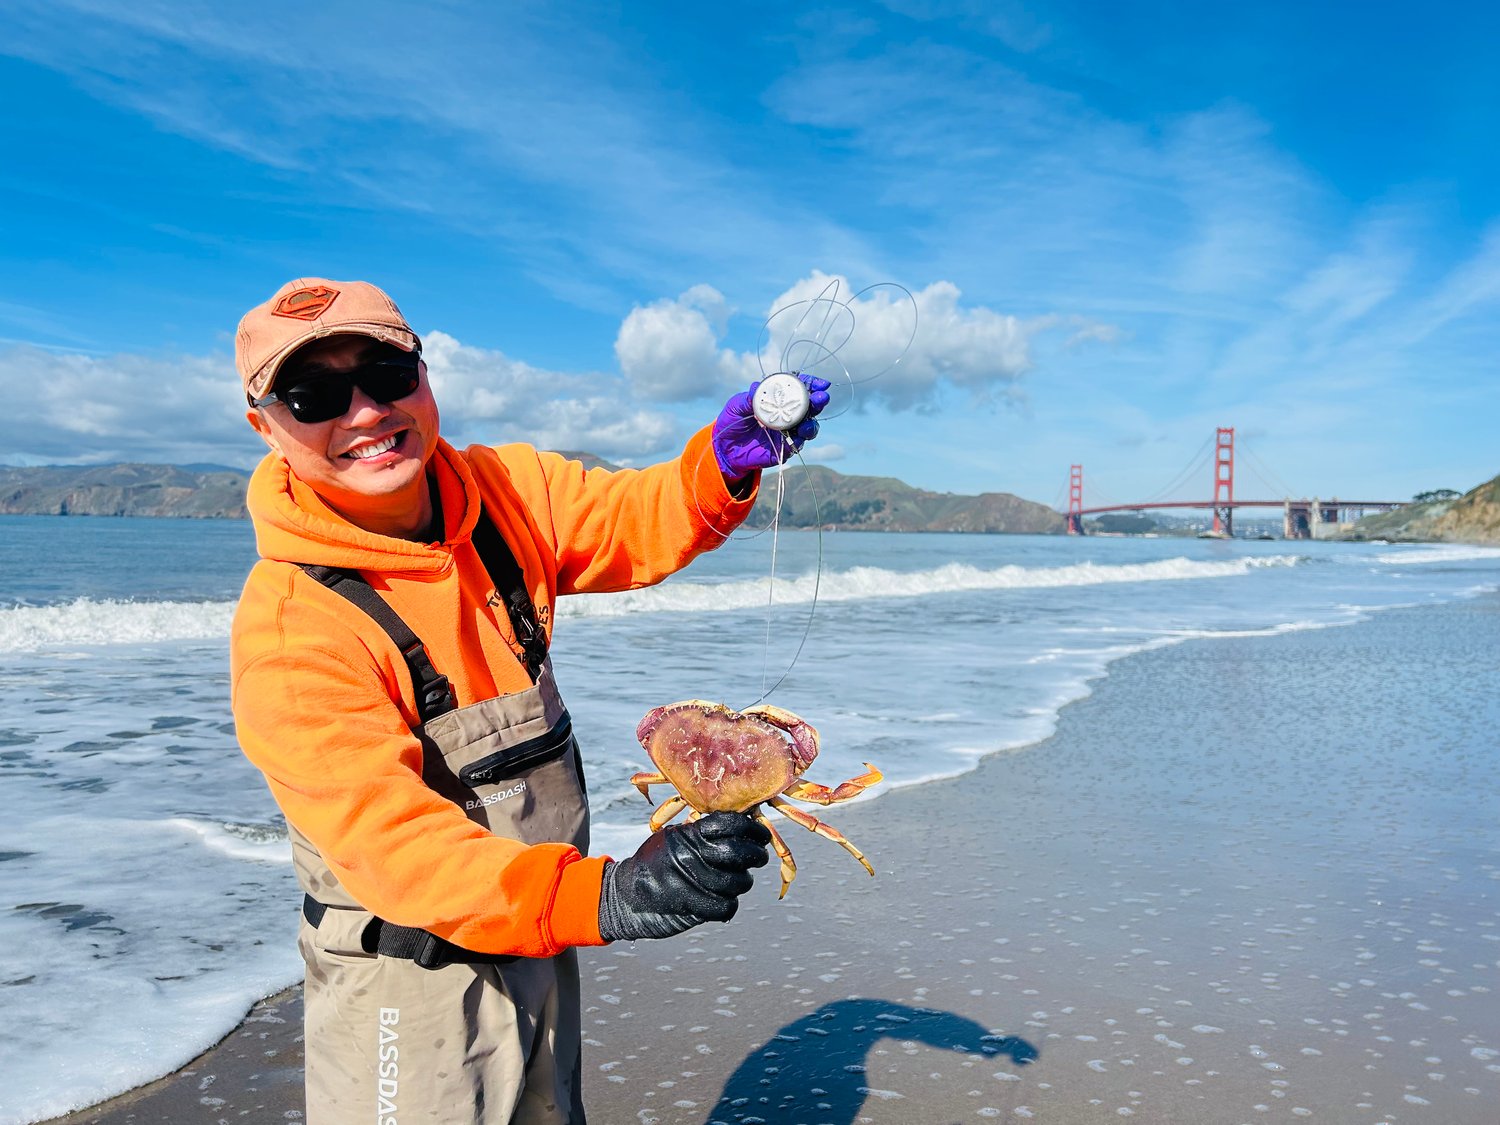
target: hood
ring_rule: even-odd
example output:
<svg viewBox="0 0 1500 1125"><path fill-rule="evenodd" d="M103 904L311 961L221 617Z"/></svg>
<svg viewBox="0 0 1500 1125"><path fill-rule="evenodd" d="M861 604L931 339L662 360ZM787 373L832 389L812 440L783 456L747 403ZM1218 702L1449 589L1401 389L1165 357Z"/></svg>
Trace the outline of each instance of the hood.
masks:
<svg viewBox="0 0 1500 1125"><path fill-rule="evenodd" d="M246 503L256 532L257 551L263 559L357 570L402 573L440 572L452 565L451 545L468 539L478 517L480 499L477 485L468 464L452 446L441 438L427 470L430 479L436 478L443 513L444 542L437 545L388 537L359 528L328 506L307 484L294 475L280 453L268 453L251 476Z"/></svg>

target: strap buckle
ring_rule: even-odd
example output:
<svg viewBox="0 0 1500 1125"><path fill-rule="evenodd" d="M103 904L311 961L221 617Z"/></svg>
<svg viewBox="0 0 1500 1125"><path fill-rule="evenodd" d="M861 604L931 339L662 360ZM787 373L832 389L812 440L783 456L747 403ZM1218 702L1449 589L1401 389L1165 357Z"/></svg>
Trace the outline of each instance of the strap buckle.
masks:
<svg viewBox="0 0 1500 1125"><path fill-rule="evenodd" d="M424 931L411 958L420 968L431 970L453 962L444 956L443 947L450 944L431 933Z"/></svg>

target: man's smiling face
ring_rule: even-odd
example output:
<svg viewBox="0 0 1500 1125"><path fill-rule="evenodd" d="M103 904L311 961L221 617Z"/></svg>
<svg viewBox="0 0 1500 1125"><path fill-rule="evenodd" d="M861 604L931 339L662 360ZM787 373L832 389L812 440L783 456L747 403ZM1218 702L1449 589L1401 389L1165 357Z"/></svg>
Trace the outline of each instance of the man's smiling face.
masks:
<svg viewBox="0 0 1500 1125"><path fill-rule="evenodd" d="M424 530L431 511L424 471L438 442L439 416L422 363L417 390L391 403L376 403L356 384L348 409L340 416L323 422L299 423L283 402L250 409L246 417L268 445L286 458L294 474L351 522L375 533L405 537ZM307 344L286 361L274 385L277 391L302 380L346 372L389 350L390 346L360 335L338 335Z"/></svg>

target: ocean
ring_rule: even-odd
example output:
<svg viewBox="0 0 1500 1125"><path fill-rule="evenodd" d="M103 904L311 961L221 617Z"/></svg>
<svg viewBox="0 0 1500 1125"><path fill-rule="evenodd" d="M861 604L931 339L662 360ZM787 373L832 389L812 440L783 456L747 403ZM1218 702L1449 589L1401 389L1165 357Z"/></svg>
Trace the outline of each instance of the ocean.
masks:
<svg viewBox="0 0 1500 1125"><path fill-rule="evenodd" d="M0 827L0 1125L36 1121L113 1095L177 1068L232 1029L253 1001L301 978L294 942L299 902L283 826L259 776L237 751L228 701L227 636L236 596L255 553L248 522L0 517L0 764L8 813ZM831 785L877 763L887 778L865 798L969 771L981 757L1038 743L1116 659L1147 648L1342 626L1389 608L1439 603L1500 589L1500 549L1372 544L964 535L764 533L743 533L654 590L567 598L559 606L553 659L589 769L596 853L627 854L642 838L650 807L627 782L648 761L632 735L640 715L660 703L703 697L743 708L764 695L819 727L824 750L808 776ZM832 844L791 839L801 863L854 864ZM858 841L879 869L880 839Z"/></svg>

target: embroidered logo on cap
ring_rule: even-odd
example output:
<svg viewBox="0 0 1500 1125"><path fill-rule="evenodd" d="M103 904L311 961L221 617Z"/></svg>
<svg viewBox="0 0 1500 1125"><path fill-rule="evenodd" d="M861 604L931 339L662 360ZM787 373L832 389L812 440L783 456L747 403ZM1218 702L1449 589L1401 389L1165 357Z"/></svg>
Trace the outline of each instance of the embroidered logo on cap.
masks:
<svg viewBox="0 0 1500 1125"><path fill-rule="evenodd" d="M324 286L315 286L294 291L281 298L272 310L273 315L308 321L315 320L327 310L339 294L338 290Z"/></svg>

